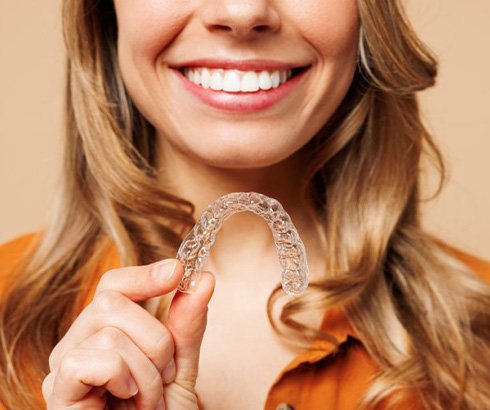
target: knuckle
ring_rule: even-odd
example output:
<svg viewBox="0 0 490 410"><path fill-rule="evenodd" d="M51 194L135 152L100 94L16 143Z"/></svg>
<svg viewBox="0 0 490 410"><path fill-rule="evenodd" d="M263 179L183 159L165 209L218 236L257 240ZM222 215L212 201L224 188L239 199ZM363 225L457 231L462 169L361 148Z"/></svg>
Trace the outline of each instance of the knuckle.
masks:
<svg viewBox="0 0 490 410"><path fill-rule="evenodd" d="M64 378L71 379L75 379L75 380L79 379L81 367L83 363L76 351L71 351L64 356L61 361L59 368L59 374Z"/></svg>
<svg viewBox="0 0 490 410"><path fill-rule="evenodd" d="M122 357L118 352L114 352L111 356L111 374L115 375L118 374L123 374L127 368L126 363Z"/></svg>
<svg viewBox="0 0 490 410"><path fill-rule="evenodd" d="M97 291L101 291L110 288L110 284L115 280L113 279L117 277L117 273L118 269L111 269L107 271L100 277L97 287Z"/></svg>
<svg viewBox="0 0 490 410"><path fill-rule="evenodd" d="M106 289L96 294L93 300L92 305L93 309L97 312L101 314L111 313L115 311L124 307L126 301L124 296L119 292L112 290Z"/></svg>
<svg viewBox="0 0 490 410"><path fill-rule="evenodd" d="M52 391L54 375L53 373L50 373L43 379L41 387L43 397L46 402L47 402L52 393Z"/></svg>
<svg viewBox="0 0 490 410"><path fill-rule="evenodd" d="M111 350L115 350L122 346L124 337L121 331L114 327L106 327L99 331L96 338L96 345L104 349Z"/></svg>
<svg viewBox="0 0 490 410"><path fill-rule="evenodd" d="M184 389L192 391L195 389L196 381L196 380L198 376L198 369L195 367L191 368L193 369L188 369L184 374L184 375L179 376L179 385L183 387Z"/></svg>
<svg viewBox="0 0 490 410"><path fill-rule="evenodd" d="M48 360L50 371L52 371L57 367L58 359L58 355L59 345L56 345L51 352L49 356Z"/></svg>

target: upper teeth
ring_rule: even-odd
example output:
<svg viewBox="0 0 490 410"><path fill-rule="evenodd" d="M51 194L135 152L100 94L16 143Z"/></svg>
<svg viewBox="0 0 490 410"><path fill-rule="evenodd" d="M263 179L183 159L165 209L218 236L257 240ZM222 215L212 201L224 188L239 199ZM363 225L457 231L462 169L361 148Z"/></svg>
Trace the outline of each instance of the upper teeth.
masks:
<svg viewBox="0 0 490 410"><path fill-rule="evenodd" d="M271 72L267 71L262 71L258 72L252 71L228 70L224 69L195 68L184 68L184 75L192 82L205 88L210 88L217 91L240 92L254 92L260 89L264 90L268 90L272 88L276 88L283 83L290 79L292 72L291 70L275 70Z"/></svg>

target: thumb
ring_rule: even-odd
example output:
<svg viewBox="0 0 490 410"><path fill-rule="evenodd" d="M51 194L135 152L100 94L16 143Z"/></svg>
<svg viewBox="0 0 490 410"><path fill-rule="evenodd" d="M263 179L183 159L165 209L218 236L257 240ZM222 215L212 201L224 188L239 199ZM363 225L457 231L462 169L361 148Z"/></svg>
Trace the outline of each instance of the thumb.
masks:
<svg viewBox="0 0 490 410"><path fill-rule="evenodd" d="M212 296L215 285L215 278L211 272L203 271L196 288L193 293L186 293L178 292L175 294L168 311L168 317L166 325L173 335L175 347L174 357L177 370L174 382L180 384L189 389L194 389L197 377L199 361L200 349L207 321L208 304Z"/></svg>

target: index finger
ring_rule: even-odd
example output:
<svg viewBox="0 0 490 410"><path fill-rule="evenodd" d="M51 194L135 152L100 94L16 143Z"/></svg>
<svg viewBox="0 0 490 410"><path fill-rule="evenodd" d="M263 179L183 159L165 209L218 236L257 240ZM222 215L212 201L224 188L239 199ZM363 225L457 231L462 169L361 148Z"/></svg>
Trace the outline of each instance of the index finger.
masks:
<svg viewBox="0 0 490 410"><path fill-rule="evenodd" d="M178 259L166 259L147 265L126 267L110 270L103 274L96 288L95 295L104 290L114 290L119 292L134 301L142 301L169 293L176 289L183 275L184 269L181 263Z"/></svg>

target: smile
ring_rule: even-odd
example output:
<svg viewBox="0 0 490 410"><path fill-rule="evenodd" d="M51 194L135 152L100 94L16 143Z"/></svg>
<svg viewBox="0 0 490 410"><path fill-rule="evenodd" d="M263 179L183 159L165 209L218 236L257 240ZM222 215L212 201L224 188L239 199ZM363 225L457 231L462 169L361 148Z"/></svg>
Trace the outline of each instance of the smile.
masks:
<svg viewBox="0 0 490 410"><path fill-rule="evenodd" d="M232 112L258 112L269 108L288 98L301 83L306 74L310 71L311 65L299 67L297 66L281 67L276 64L270 64L267 68L263 63L257 64L248 62L241 64L233 63L219 64L214 61L209 62L203 61L202 64L194 63L171 67L183 87L200 102L216 109Z"/></svg>
<svg viewBox="0 0 490 410"><path fill-rule="evenodd" d="M215 69L203 67L195 67L189 68L187 67L182 69L183 74L193 83L207 89L211 89L215 91L236 92L256 92L260 90L269 90L278 87L288 81L292 76L292 70L276 70L270 71L264 70L259 72L255 71L244 71L233 69Z"/></svg>

